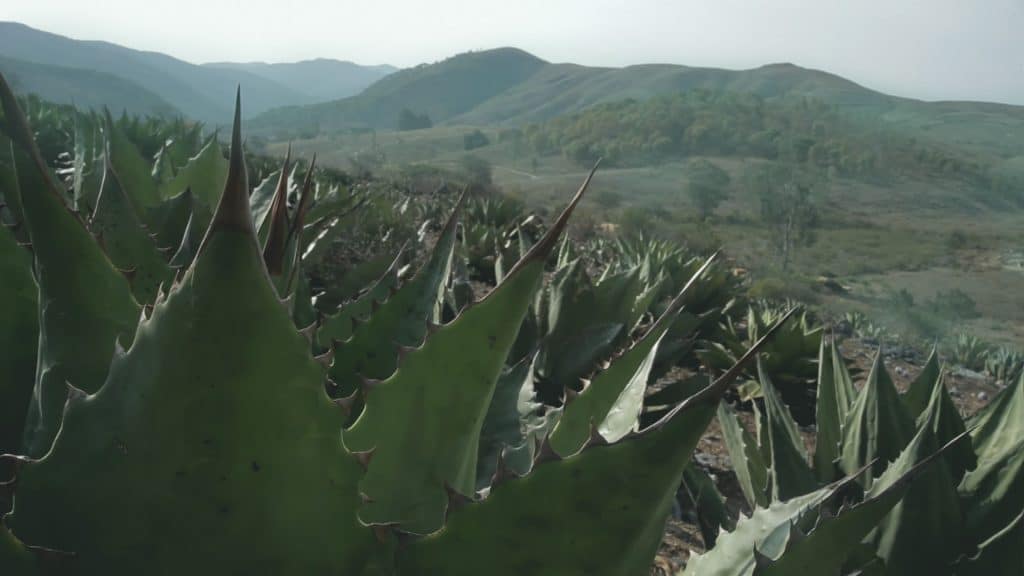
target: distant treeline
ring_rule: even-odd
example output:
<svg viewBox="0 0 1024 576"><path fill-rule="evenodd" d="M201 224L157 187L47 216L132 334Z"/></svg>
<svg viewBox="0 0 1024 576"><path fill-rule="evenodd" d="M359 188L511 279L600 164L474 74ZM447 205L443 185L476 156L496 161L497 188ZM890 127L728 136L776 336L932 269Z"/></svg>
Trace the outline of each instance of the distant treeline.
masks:
<svg viewBox="0 0 1024 576"><path fill-rule="evenodd" d="M985 160L955 149L948 149L861 121L845 118L835 107L812 99L766 100L755 95L697 90L643 101L629 100L599 105L577 114L501 133L500 141L511 141L520 151L542 156L560 154L583 166L591 165L599 156L610 165L640 166L697 155L754 157L805 165L843 176L870 179L888 179L906 175L956 177L977 185L994 188L1010 186L992 176Z"/></svg>

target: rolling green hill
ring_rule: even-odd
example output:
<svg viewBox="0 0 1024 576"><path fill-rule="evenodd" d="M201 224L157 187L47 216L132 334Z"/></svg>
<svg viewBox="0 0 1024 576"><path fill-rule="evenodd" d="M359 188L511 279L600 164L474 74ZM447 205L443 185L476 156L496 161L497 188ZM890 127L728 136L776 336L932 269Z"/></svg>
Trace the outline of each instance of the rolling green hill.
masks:
<svg viewBox="0 0 1024 576"><path fill-rule="evenodd" d="M518 49L505 48L458 55L441 62L401 71L372 86L358 96L328 103L275 110L256 118L257 127L273 131L292 125L305 130L317 126L322 133L355 126L391 128L399 111L404 108L427 113L435 123L489 125L493 124L516 125L545 120L585 109L595 104L703 89L719 92L751 93L766 98L803 96L850 108L893 106L899 99L870 90L838 76L789 64L777 64L741 71L662 64L639 65L622 68L608 68L548 63Z"/></svg>
<svg viewBox="0 0 1024 576"><path fill-rule="evenodd" d="M828 72L803 68L792 64L772 64L749 70L731 70L662 64L607 68L548 63L521 50L506 48L458 55L440 62L396 72L356 96L332 102L272 110L253 119L252 128L270 136L290 137L358 128L392 129L402 108L429 115L435 124L519 126L579 112L594 105L631 99L640 100L697 89L742 94L754 94L768 100L806 97L836 107L843 115L877 121L927 139L980 152L1017 156L1024 147L1024 107L974 102L928 102L885 95Z"/></svg>
<svg viewBox="0 0 1024 576"><path fill-rule="evenodd" d="M767 98L800 95L846 106L875 106L889 103L893 98L864 88L840 77L823 72L805 69L789 64L770 65L751 70L739 71L669 65L641 65L622 68L598 68L567 64L551 64L524 82L460 116L457 121L468 124L519 124L543 120L578 111L596 104L629 99L644 99L654 96L698 89L720 92L751 93Z"/></svg>
<svg viewBox="0 0 1024 576"><path fill-rule="evenodd" d="M394 128L399 114L404 107L418 113L425 113L436 123L451 119L467 112L496 97L533 76L548 63L519 49L503 48L457 55L436 64L422 65L397 72L372 85L359 95L341 100L309 106L288 107L271 111L256 118L250 125L250 129L278 133L288 130L298 133L314 128L327 132L352 127Z"/></svg>
<svg viewBox="0 0 1024 576"><path fill-rule="evenodd" d="M158 95L129 81L114 75L95 71L44 65L0 57L0 71L18 93L35 94L47 100L62 104L73 104L80 108L99 110L105 107L116 113L124 111L136 115L173 116L181 115L180 111Z"/></svg>

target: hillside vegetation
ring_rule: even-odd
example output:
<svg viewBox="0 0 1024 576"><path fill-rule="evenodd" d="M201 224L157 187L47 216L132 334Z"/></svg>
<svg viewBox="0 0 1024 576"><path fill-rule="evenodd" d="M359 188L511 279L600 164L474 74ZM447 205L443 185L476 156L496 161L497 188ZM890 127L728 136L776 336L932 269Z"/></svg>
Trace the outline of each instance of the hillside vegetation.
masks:
<svg viewBox="0 0 1024 576"><path fill-rule="evenodd" d="M559 211L535 212L494 189L486 160L463 156L461 173L418 164L404 173L451 181L422 194L401 177L323 170L297 152L281 161L245 151L239 97L228 152L193 123L86 113L14 95L0 78L0 367L0 570L4 575L275 574L518 576L524 573L565 576L840 574L967 576L1017 574L1024 565L1024 355L964 336L942 356L965 369L986 371L967 380L942 368L938 352L919 359L912 382L902 360L918 353L855 352L873 326L854 314L829 323L791 301L764 299L726 257L643 235L585 236L569 227L600 174L595 166L571 196L563 186ZM724 159L691 162L687 190L709 199L730 182ZM681 554L655 555L684 520L693 530ZM787 195L804 201L808 185L768 190L784 209ZM471 131L463 146L489 148L484 131ZM941 300L969 314L971 304L954 292ZM779 209L774 218L795 221L811 211Z"/></svg>
<svg viewBox="0 0 1024 576"><path fill-rule="evenodd" d="M877 122L855 121L841 114L841 107L806 98L766 100L756 95L715 92L701 90L642 101L630 100L596 106L581 113L527 126L523 131L506 131L502 135L514 145L541 156L559 153L581 166L589 166L599 157L617 166L643 166L694 156L752 158L791 163L835 176L855 178L872 182L888 182L907 177L935 177L959 181L983 190L988 202L1018 204L1024 200L1024 173L1016 175L1004 169L1003 159L937 143L929 139L917 139Z"/></svg>
<svg viewBox="0 0 1024 576"><path fill-rule="evenodd" d="M254 119L253 125L259 131L276 135L301 134L336 131L356 127L395 128L400 112L405 109L428 116L435 123L455 118L525 81L548 64L519 49L505 48L456 56L434 64L424 65L400 71L371 86L359 95L342 100L310 106L290 107L271 111Z"/></svg>
<svg viewBox="0 0 1024 576"><path fill-rule="evenodd" d="M748 70L731 70L663 64L638 65L619 68L590 67L573 64L549 63L521 50L508 48L461 54L442 61L396 72L354 97L308 106L294 106L270 111L253 119L253 130L264 136L283 138L307 137L363 129L394 130L402 109L429 116L434 124L516 127L578 113L596 105L701 90L717 93L750 94L768 101L808 98L836 108L847 118L883 125L918 138L938 142L976 152L1013 158L1024 148L1024 107L974 102L927 102L883 94L836 75L791 64L772 64Z"/></svg>
<svg viewBox="0 0 1024 576"><path fill-rule="evenodd" d="M182 114L179 110L159 95L130 81L115 75L91 70L52 66L8 58L0 56L0 73L4 74L18 93L41 95L54 102L99 110L105 107L116 112L126 111L131 114L162 116L173 116Z"/></svg>

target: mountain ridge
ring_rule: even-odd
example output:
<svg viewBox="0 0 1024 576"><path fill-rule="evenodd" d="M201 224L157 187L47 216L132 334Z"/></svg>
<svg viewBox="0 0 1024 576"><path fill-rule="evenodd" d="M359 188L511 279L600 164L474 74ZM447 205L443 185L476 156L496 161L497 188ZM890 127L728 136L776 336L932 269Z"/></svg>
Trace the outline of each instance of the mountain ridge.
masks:
<svg viewBox="0 0 1024 576"><path fill-rule="evenodd" d="M130 81L110 74L88 70L47 65L8 58L0 56L0 70L16 92L45 95L47 100L57 103L98 110L106 108L116 113L125 112L135 115L146 115L170 117L182 115L181 111L158 95Z"/></svg>
<svg viewBox="0 0 1024 576"><path fill-rule="evenodd" d="M327 58L315 58L293 62L274 63L260 62L215 62L205 63L200 66L216 69L238 70L257 75L280 84L290 86L318 101L327 101L355 95L382 78L399 70L391 65L362 65L346 60Z"/></svg>
<svg viewBox="0 0 1024 576"><path fill-rule="evenodd" d="M255 129L270 129L287 124L306 132L314 128L321 132L358 127L392 128L398 113L404 108L429 115L435 123L512 125L545 120L563 114L576 112L595 104L630 98L644 99L653 96L694 89L724 90L755 93L768 98L795 95L814 97L844 105L876 105L901 100L896 97L888 96L826 71L803 68L791 63L774 63L746 70L732 70L671 64L639 64L622 67L600 67L548 62L518 48L504 47L459 54L437 62L401 70L372 85L357 96L312 105L278 108L254 118ZM466 98L458 92L468 81L480 85L475 98ZM438 93L438 84L447 84L448 92ZM422 90L425 82L431 90Z"/></svg>
<svg viewBox="0 0 1024 576"><path fill-rule="evenodd" d="M978 151L1019 154L1024 147L1024 106L972 101L927 101L885 94L833 73L788 63L774 63L744 70L664 64L640 64L622 67L594 67L568 63L551 63L522 50L508 47L459 54L440 61L394 72L354 97L311 105L278 108L257 116L248 123L251 131L273 138L291 138L356 129L394 129L401 109L429 115L434 124L512 127L550 120L555 117L578 113L594 105L629 99L641 100L693 90L755 94L768 100L809 98L834 106L848 116L878 123L948 144Z"/></svg>
<svg viewBox="0 0 1024 576"><path fill-rule="evenodd" d="M234 92L239 85L246 94L246 116L253 116L275 107L315 103L318 98L303 91L244 69L227 69L194 64L160 52L139 50L100 40L79 40L33 28L19 22L0 22L0 56L29 63L91 71L113 75L158 95L186 115L194 119L213 123L226 122L230 117ZM47 99L59 99L60 94L38 94ZM335 96L348 95L344 91Z"/></svg>

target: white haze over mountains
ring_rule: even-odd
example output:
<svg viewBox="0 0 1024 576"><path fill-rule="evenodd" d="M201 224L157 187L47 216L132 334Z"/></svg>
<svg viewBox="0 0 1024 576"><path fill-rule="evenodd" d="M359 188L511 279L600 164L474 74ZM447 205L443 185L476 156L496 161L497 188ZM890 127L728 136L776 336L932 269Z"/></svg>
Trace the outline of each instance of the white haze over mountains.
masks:
<svg viewBox="0 0 1024 576"><path fill-rule="evenodd" d="M836 73L883 92L931 100L948 99L988 100L1024 105L1024 0L521 0L517 1L399 0L368 2L317 0L284 3L279 0L107 0L101 4L71 0L10 0L0 3L0 20L12 20L74 38L106 40L139 49L161 51L196 63L214 61L294 61L319 57L401 66L436 61L463 51L516 45L547 60L611 66L653 62L746 69L770 62L791 62Z"/></svg>

